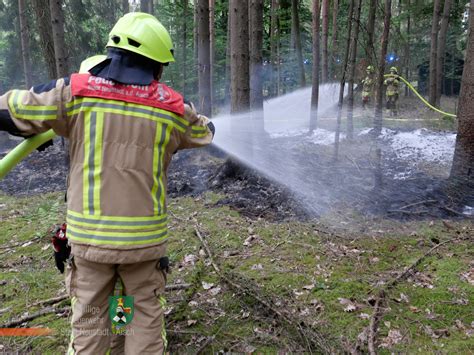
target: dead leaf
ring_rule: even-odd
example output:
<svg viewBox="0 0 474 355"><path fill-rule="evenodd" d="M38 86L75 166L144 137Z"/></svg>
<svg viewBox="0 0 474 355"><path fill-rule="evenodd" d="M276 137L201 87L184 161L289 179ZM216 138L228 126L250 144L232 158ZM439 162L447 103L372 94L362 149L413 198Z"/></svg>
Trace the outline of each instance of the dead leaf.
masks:
<svg viewBox="0 0 474 355"><path fill-rule="evenodd" d="M250 314L251 313L246 311L242 313L242 319L244 319L249 318Z"/></svg>
<svg viewBox="0 0 474 355"><path fill-rule="evenodd" d="M187 321L187 326L189 327L197 323L197 320L195 320L191 319Z"/></svg>
<svg viewBox="0 0 474 355"><path fill-rule="evenodd" d="M202 286L204 290L208 290L212 288L215 285L212 283L208 283L204 281L202 281Z"/></svg>
<svg viewBox="0 0 474 355"><path fill-rule="evenodd" d="M402 335L399 330L395 329L390 329L388 334L387 337L383 338L380 345L381 348L390 348L397 344L399 344L402 340L403 339Z"/></svg>
<svg viewBox="0 0 474 355"><path fill-rule="evenodd" d="M251 269L252 270L261 270L263 269L263 265L261 264L256 264L252 266Z"/></svg>
<svg viewBox="0 0 474 355"><path fill-rule="evenodd" d="M217 294L221 292L221 287L217 286L218 287L215 287L211 289L210 288L210 293L212 296L216 296Z"/></svg>
<svg viewBox="0 0 474 355"><path fill-rule="evenodd" d="M341 304L345 306L344 308L344 312L352 312L356 310L357 310L357 306L350 300L345 298L338 298L338 299L340 303Z"/></svg>
<svg viewBox="0 0 474 355"><path fill-rule="evenodd" d="M184 259L184 263L194 265L198 258L197 256L192 254L187 254L189 255L185 255Z"/></svg>
<svg viewBox="0 0 474 355"><path fill-rule="evenodd" d="M368 320L369 318L370 320L370 315L366 313L360 313L358 317L362 319Z"/></svg>
<svg viewBox="0 0 474 355"><path fill-rule="evenodd" d="M461 280L468 282L469 284L474 286L474 268L470 268L472 269L466 272L467 273L462 273L460 276Z"/></svg>
<svg viewBox="0 0 474 355"><path fill-rule="evenodd" d="M314 289L315 288L315 284L309 284L311 285L306 285L302 287L304 290L308 290L310 291Z"/></svg>

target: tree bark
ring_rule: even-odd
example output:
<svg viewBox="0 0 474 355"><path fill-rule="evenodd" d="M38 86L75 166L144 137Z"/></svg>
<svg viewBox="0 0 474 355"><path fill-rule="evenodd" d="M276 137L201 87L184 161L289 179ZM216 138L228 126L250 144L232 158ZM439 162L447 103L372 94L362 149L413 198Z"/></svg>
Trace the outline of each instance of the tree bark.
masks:
<svg viewBox="0 0 474 355"><path fill-rule="evenodd" d="M406 32L406 39L404 48L405 66L405 79L409 81L411 76L410 73L410 52L411 20L410 12L411 4L410 5L411 0L406 0L407 23ZM410 95L410 91L407 85L405 85L405 97L408 97Z"/></svg>
<svg viewBox="0 0 474 355"><path fill-rule="evenodd" d="M352 28L352 21L354 9L355 0L351 0L349 10L348 16L347 31L347 38L345 51L343 63L343 68L340 83L339 97L337 111L336 129L335 136L335 149L334 160L337 160L339 155L340 132L341 126L342 111L344 96L344 89L346 80L348 60L349 56L350 47L350 43Z"/></svg>
<svg viewBox="0 0 474 355"><path fill-rule="evenodd" d="M249 70L249 35L248 30L249 26L248 15L248 5L247 1L239 0L230 0L230 6L229 10L230 20L230 37L231 59L231 113L247 112L250 108Z"/></svg>
<svg viewBox="0 0 474 355"><path fill-rule="evenodd" d="M445 0L444 7L441 19L440 25L440 29L438 37L438 45L436 62L437 66L436 73L437 74L436 81L437 79L436 88L436 98L435 102L437 107L441 106L440 105L440 100L442 93L443 89L444 77L444 65L446 44L446 40L448 28L450 11L451 7L451 0Z"/></svg>
<svg viewBox="0 0 474 355"><path fill-rule="evenodd" d="M357 52L357 44L359 32L359 24L361 12L361 6L362 0L357 0L356 10L355 14L354 29L352 32L350 48L351 48L350 53L349 67L348 90L347 127L347 139L352 141L354 132L353 121L354 92L354 84L356 64Z"/></svg>
<svg viewBox="0 0 474 355"><path fill-rule="evenodd" d="M32 4L35 12L36 24L40 39L42 54L45 59L47 65L48 75L50 79L56 79L58 76L56 65L56 61L54 47L53 35L51 23L51 16L49 4L49 0L36 0L32 2Z"/></svg>
<svg viewBox="0 0 474 355"><path fill-rule="evenodd" d="M320 59L320 0L313 0L312 19L313 50L312 55L313 62L312 65L312 84L311 107L310 117L309 132L313 132L316 128L317 124L318 113L319 93L319 81Z"/></svg>
<svg viewBox="0 0 474 355"><path fill-rule="evenodd" d="M31 65L30 54L29 33L27 17L26 13L25 0L18 0L19 21L20 25L20 33L22 54L24 75L25 80L25 84L28 89L32 86L32 80Z"/></svg>
<svg viewBox="0 0 474 355"><path fill-rule="evenodd" d="M188 0L182 0L183 13L182 26L182 61L181 65L182 71L182 93L185 98L187 92L186 88L187 74L188 76L187 69L188 66L187 61L187 27L188 5Z"/></svg>
<svg viewBox="0 0 474 355"><path fill-rule="evenodd" d="M329 10L330 0L322 0L321 12L322 14L322 59L321 82L324 83L328 82L328 41L329 19ZM319 29L318 32L319 35ZM313 20L314 22L314 17ZM319 23L319 18L318 21ZM314 35L314 30L313 33ZM314 41L313 44L314 46Z"/></svg>
<svg viewBox="0 0 474 355"><path fill-rule="evenodd" d="M302 48L301 37L300 24L298 10L299 0L292 0L291 4L292 6L292 30L293 36L295 43L295 47L297 60L297 64L299 71L299 83L300 87L304 87L306 85L305 72L303 60Z"/></svg>
<svg viewBox="0 0 474 355"><path fill-rule="evenodd" d="M210 65L209 69L210 73L210 93L211 103L214 104L214 76L215 54L215 0L209 0L209 21L210 43Z"/></svg>
<svg viewBox="0 0 474 355"><path fill-rule="evenodd" d="M50 0L51 23L52 27L53 39L56 62L57 74L61 77L66 77L69 73L68 63L67 56L66 48L64 36L64 13L62 7L63 0Z"/></svg>
<svg viewBox="0 0 474 355"><path fill-rule="evenodd" d="M228 103L231 97L230 93L231 87L230 89L231 77L231 44L230 46L231 40L231 28L230 3L229 5L229 9L227 15L227 25L226 50L226 54L225 77L225 91L226 103Z"/></svg>
<svg viewBox="0 0 474 355"><path fill-rule="evenodd" d="M209 0L197 0L198 14L198 44L199 48L198 55L198 74L199 98L198 111L209 117L210 117L212 112L211 93L210 61L210 38L209 15Z"/></svg>
<svg viewBox="0 0 474 355"><path fill-rule="evenodd" d="M129 7L130 3L129 5L129 0L122 0L122 12L124 15L130 11Z"/></svg>
<svg viewBox="0 0 474 355"><path fill-rule="evenodd" d="M279 0L271 0L271 8L270 12L271 16L270 31L270 55L271 59L272 81L272 96L279 96L279 54L279 33L278 18Z"/></svg>
<svg viewBox="0 0 474 355"><path fill-rule="evenodd" d="M434 0L433 12L431 34L430 62L429 69L429 103L432 105L436 105L437 79L437 61L438 39L439 17L440 8L441 4L441 0Z"/></svg>
<svg viewBox="0 0 474 355"><path fill-rule="evenodd" d="M338 0L333 0L332 27L332 36L331 43L332 41L331 52L331 80L335 79L336 72L336 68L337 46L337 26L338 4Z"/></svg>
<svg viewBox="0 0 474 355"><path fill-rule="evenodd" d="M370 0L369 9L369 13L367 23L367 40L366 49L367 53L368 64L375 66L376 60L375 48L374 44L375 28L376 13L378 0Z"/></svg>
<svg viewBox="0 0 474 355"><path fill-rule="evenodd" d="M262 61L263 35L263 0L249 0L250 49L250 105L251 109L256 111L263 110Z"/></svg>
<svg viewBox="0 0 474 355"><path fill-rule="evenodd" d="M140 0L140 11L143 12L151 14L153 14L153 0Z"/></svg>
<svg viewBox="0 0 474 355"><path fill-rule="evenodd" d="M385 59L386 57L388 44L390 27L391 15L391 0L385 0L384 19L384 28L381 40L381 48L379 60L378 70L376 78L375 88L376 92L375 104L374 125L374 136L380 136L382 129L382 120L383 98L383 87L385 67Z"/></svg>
<svg viewBox="0 0 474 355"><path fill-rule="evenodd" d="M458 120L458 130L453 161L450 176L450 181L455 188L454 190L460 192L464 197L473 196L474 190L474 20L469 21L469 27L466 54L461 83L461 88L459 101ZM472 16L474 9L474 0L470 0L470 4Z"/></svg>

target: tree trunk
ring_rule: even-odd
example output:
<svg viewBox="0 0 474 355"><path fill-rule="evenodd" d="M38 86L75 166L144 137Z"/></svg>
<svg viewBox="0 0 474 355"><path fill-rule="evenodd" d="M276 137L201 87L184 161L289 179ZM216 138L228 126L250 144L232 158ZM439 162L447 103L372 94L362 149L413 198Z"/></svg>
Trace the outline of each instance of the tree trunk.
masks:
<svg viewBox="0 0 474 355"><path fill-rule="evenodd" d="M429 69L429 103L432 105L436 105L437 79L437 66L436 59L437 61L438 39L439 17L440 8L441 4L441 0L434 0L433 12L431 34L430 62Z"/></svg>
<svg viewBox="0 0 474 355"><path fill-rule="evenodd" d="M226 54L225 77L225 91L226 103L228 103L231 95L230 96L231 71L231 32L231 28L230 3L229 5L229 10L227 16L227 31L226 42Z"/></svg>
<svg viewBox="0 0 474 355"><path fill-rule="evenodd" d="M183 13L182 26L182 61L181 65L182 71L182 93L185 98L187 93L186 87L187 75L187 66L188 68L187 59L187 28L188 4L188 0L182 0Z"/></svg>
<svg viewBox="0 0 474 355"><path fill-rule="evenodd" d="M51 17L49 4L49 0L36 0L32 2L35 13L36 23L37 28L40 38L40 47L42 51L42 55L45 59L47 65L48 75L50 79L56 79L58 76L56 65L56 61L54 47L53 34L51 24Z"/></svg>
<svg viewBox="0 0 474 355"><path fill-rule="evenodd" d="M56 61L57 74L61 77L66 77L69 73L66 48L64 36L64 15L62 7L63 0L50 0L50 4L51 20L53 37L54 49Z"/></svg>
<svg viewBox="0 0 474 355"><path fill-rule="evenodd" d="M336 72L336 68L337 46L337 24L338 4L338 0L333 0L333 15L332 19L333 23L332 24L332 37L331 42L332 40L331 53L331 80L335 79Z"/></svg>
<svg viewBox="0 0 474 355"><path fill-rule="evenodd" d="M300 25L298 10L298 6L299 2L298 0L292 0L291 4L292 6L292 30L293 36L295 43L295 47L297 60L297 64L299 71L299 81L300 87L304 87L306 85L305 74L303 59L301 38Z"/></svg>
<svg viewBox="0 0 474 355"><path fill-rule="evenodd" d="M410 81L410 62L411 64L410 57L410 47L411 25L411 18L410 13L411 3L410 5L411 0L406 0L407 25L406 30L406 39L404 48L405 70L405 79L409 81ZM408 97L410 95L410 91L407 85L405 85L405 97Z"/></svg>
<svg viewBox="0 0 474 355"><path fill-rule="evenodd" d="M312 25L313 47L312 57L313 61L312 66L312 84L311 107L310 117L309 132L313 132L316 128L317 124L318 113L319 91L319 80L320 58L320 0L313 0L312 19Z"/></svg>
<svg viewBox="0 0 474 355"><path fill-rule="evenodd" d="M151 14L153 14L153 0L140 0L140 11L143 12Z"/></svg>
<svg viewBox="0 0 474 355"><path fill-rule="evenodd" d="M438 46L436 63L437 65L436 74L437 72L436 94L436 98L435 102L437 107L441 106L440 105L440 98L441 98L444 80L444 65L446 42L447 32L448 28L450 11L451 7L451 0L445 0L444 7L441 19L440 25L440 29L438 37Z"/></svg>
<svg viewBox="0 0 474 355"><path fill-rule="evenodd" d="M460 192L464 197L473 196L474 192L474 96L474 21L469 20L469 27L466 54L461 83L461 88L459 100L458 121L458 130L453 161L450 176L450 180L455 188L454 190ZM470 4L472 16L474 9L474 0L471 0Z"/></svg>
<svg viewBox="0 0 474 355"><path fill-rule="evenodd" d="M349 10L348 16L347 31L347 38L345 51L343 63L343 67L340 84L339 97L337 111L337 116L335 138L335 149L334 160L338 160L339 152L340 135L342 112L343 103L344 95L344 90L346 79L346 74L348 62L350 47L350 43L352 28L352 21L354 9L354 4L355 0L351 0Z"/></svg>
<svg viewBox="0 0 474 355"><path fill-rule="evenodd" d="M214 76L215 54L215 0L209 0L209 21L210 43L210 65L209 69L210 73L210 95L211 103L214 104Z"/></svg>
<svg viewBox="0 0 474 355"><path fill-rule="evenodd" d="M270 31L270 55L271 59L272 81L272 90L271 92L272 96L279 96L279 54L279 33L278 18L279 0L271 0L271 8L270 12L271 16Z"/></svg>
<svg viewBox="0 0 474 355"><path fill-rule="evenodd" d="M18 0L19 21L20 25L20 33L22 54L25 84L28 89L32 86L31 66L30 55L29 32L25 4L25 0Z"/></svg>
<svg viewBox="0 0 474 355"><path fill-rule="evenodd" d="M350 54L349 67L348 90L347 127L347 139L352 141L354 132L353 121L354 92L354 84L356 64L357 52L357 44L359 32L359 24L361 12L361 6L362 0L357 0L357 6L355 14L354 29L352 32L350 48L351 48Z"/></svg>
<svg viewBox="0 0 474 355"><path fill-rule="evenodd" d="M385 67L385 59L386 57L388 44L390 27L391 15L391 0L385 0L384 19L384 28L381 40L381 48L379 60L378 70L376 78L375 88L376 92L375 104L374 125L374 135L377 136L381 135L382 125L383 94L383 87Z"/></svg>
<svg viewBox="0 0 474 355"><path fill-rule="evenodd" d="M210 117L212 112L211 93L210 61L210 38L209 15L209 0L197 0L198 14L198 44L199 48L198 55L198 66L199 98L198 111L209 117Z"/></svg>
<svg viewBox="0 0 474 355"><path fill-rule="evenodd" d="M322 0L321 12L322 14L322 61L321 82L324 83L328 82L328 41L329 19L329 10L330 0ZM319 35L319 28L318 33ZM314 35L314 29L313 32ZM314 46L314 40L313 43ZM313 54L314 57L314 51ZM314 22L314 17L313 20ZM319 23L319 18L318 21Z"/></svg>
<svg viewBox="0 0 474 355"><path fill-rule="evenodd" d="M129 1L130 0L122 0L122 12L124 15L130 11L129 6L130 6Z"/></svg>
<svg viewBox="0 0 474 355"><path fill-rule="evenodd" d="M248 5L247 1L239 0L230 0L230 6L229 10L230 20L230 37L231 59L231 113L245 112L249 110L250 106L249 73L249 35L248 30L249 26L248 15Z"/></svg>
<svg viewBox="0 0 474 355"><path fill-rule="evenodd" d="M375 66L376 60L375 48L374 44L375 28L376 13L378 0L370 0L369 9L369 13L367 23L367 37L366 52L369 65Z"/></svg>
<svg viewBox="0 0 474 355"><path fill-rule="evenodd" d="M256 111L263 110L263 98L262 75L262 59L263 37L263 0L249 0L250 49L250 105L251 109Z"/></svg>

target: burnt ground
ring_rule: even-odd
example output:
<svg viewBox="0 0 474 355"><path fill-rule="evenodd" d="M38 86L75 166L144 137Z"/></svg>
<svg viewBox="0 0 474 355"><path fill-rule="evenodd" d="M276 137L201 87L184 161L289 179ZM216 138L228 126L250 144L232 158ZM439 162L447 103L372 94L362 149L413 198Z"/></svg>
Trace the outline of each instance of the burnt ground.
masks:
<svg viewBox="0 0 474 355"><path fill-rule="evenodd" d="M214 147L177 152L169 169L168 192L170 198L185 196L197 196L209 190L224 194L216 205L227 205L248 217L273 220L308 219L325 215L344 217L355 214L367 217L386 217L400 219L441 218L470 218L462 213L464 205L473 205L473 196L462 192L454 198L447 194L445 179L436 173L436 166L413 171L409 179L399 180L393 178L397 173L415 169L407 163L397 159L395 154L382 146L383 156L379 170L373 144L368 144L366 138L357 138L355 142L342 144L338 162L333 160L333 146L302 145L300 139L288 137L272 140L268 143L288 150L294 163L300 167L298 175L314 184L314 190L299 194L253 170L228 159L225 154ZM60 141L56 140L55 145L42 152L34 152L22 162L0 182L0 190L11 195L26 195L65 190L66 176L65 160ZM0 147L0 157L8 151L8 147Z"/></svg>

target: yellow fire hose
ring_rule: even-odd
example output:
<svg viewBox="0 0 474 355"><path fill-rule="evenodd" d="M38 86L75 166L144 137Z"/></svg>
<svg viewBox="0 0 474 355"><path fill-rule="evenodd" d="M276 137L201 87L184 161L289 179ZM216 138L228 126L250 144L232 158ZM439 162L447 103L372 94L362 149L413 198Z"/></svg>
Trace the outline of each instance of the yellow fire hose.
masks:
<svg viewBox="0 0 474 355"><path fill-rule="evenodd" d="M433 106L420 94L418 92L406 79L401 76L397 75L389 74L387 74L383 76L386 77L393 77L399 79L401 79L408 87L412 92L414 92L417 97L428 107L433 110L446 116L457 118L455 114L445 112Z"/></svg>
<svg viewBox="0 0 474 355"><path fill-rule="evenodd" d="M6 156L0 160L0 180L11 171L18 163L29 155L33 151L44 143L54 138L56 135L53 130L49 130L49 131L36 135L30 138L26 139L12 150Z"/></svg>

